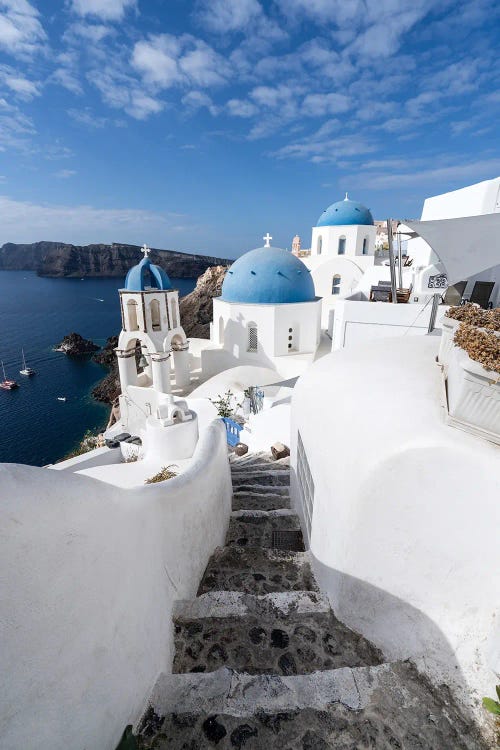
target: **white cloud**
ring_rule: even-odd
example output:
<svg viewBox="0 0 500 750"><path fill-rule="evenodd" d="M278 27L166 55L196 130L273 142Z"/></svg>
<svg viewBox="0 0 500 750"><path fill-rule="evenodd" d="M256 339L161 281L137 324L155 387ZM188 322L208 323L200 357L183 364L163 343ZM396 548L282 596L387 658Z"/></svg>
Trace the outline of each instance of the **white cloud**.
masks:
<svg viewBox="0 0 500 750"><path fill-rule="evenodd" d="M157 247L167 247L179 242L183 236L190 237L199 233L199 227L189 222L188 218L169 213L161 213L147 210L122 208L102 209L87 205L68 206L39 204L16 200L5 195L0 197L0 212L2 216L0 244L7 241L24 242L32 242L44 239L80 244L117 241L141 244L146 240Z"/></svg>
<svg viewBox="0 0 500 750"><path fill-rule="evenodd" d="M39 14L35 6L25 0L0 0L0 46L9 54L17 57L28 58L38 52L45 50L47 38L46 34L39 20Z"/></svg>
<svg viewBox="0 0 500 750"><path fill-rule="evenodd" d="M78 173L74 170L68 169L62 169L54 173L54 176L59 179L67 179L77 174Z"/></svg>
<svg viewBox="0 0 500 750"><path fill-rule="evenodd" d="M80 96L83 92L82 86L76 75L67 67L61 67L54 70L48 80L49 83L53 83L61 86L72 93Z"/></svg>
<svg viewBox="0 0 500 750"><path fill-rule="evenodd" d="M368 180L372 189L389 190L415 186L427 186L426 192L431 193L437 184L449 186L455 185L459 186L470 181L477 181L490 178L500 172L500 158L485 158L474 162L450 164L429 168L424 168L420 165L409 163L404 171L377 174L360 172L348 178L354 186L366 185Z"/></svg>
<svg viewBox="0 0 500 750"><path fill-rule="evenodd" d="M18 71L8 66L0 66L0 82L19 98L28 101L41 94L41 88L39 83L28 79Z"/></svg>
<svg viewBox="0 0 500 750"><path fill-rule="evenodd" d="M199 12L199 19L206 27L214 31L224 33L238 31L247 28L249 24L262 14L262 8L260 4L257 0L205 0L201 5Z"/></svg>
<svg viewBox="0 0 500 750"><path fill-rule="evenodd" d="M0 151L13 148L21 151L28 152L32 150L31 138L36 134L36 130L32 120L20 111L18 107L7 102L4 98L0 98Z"/></svg>
<svg viewBox="0 0 500 750"><path fill-rule="evenodd" d="M246 118L253 117L258 111L257 107L251 102L244 100L232 99L227 102L226 106L228 111L231 116Z"/></svg>
<svg viewBox="0 0 500 750"><path fill-rule="evenodd" d="M206 93L198 91L190 91L182 99L182 103L188 111L193 112L205 107L213 116L217 115L219 110L214 104L211 98Z"/></svg>
<svg viewBox="0 0 500 750"><path fill-rule="evenodd" d="M353 157L378 150L377 144L364 136L356 134L348 135L340 135L333 138L324 129L320 129L317 133L283 147L272 154L279 159L289 158L298 159L305 159L314 163L338 163L340 159ZM333 121L331 125L335 127L338 121Z"/></svg>
<svg viewBox="0 0 500 750"><path fill-rule="evenodd" d="M76 122L90 129L100 129L106 126L109 122L109 118L98 116L93 114L89 107L82 110L72 108L67 111L68 115Z"/></svg>
<svg viewBox="0 0 500 750"><path fill-rule="evenodd" d="M316 117L340 113L344 112L351 108L351 103L350 99L347 95L332 92L325 94L310 94L306 96L303 102L303 113L309 116Z"/></svg>
<svg viewBox="0 0 500 750"><path fill-rule="evenodd" d="M136 43L132 55L132 65L142 76L145 83L165 89L178 85L191 85L199 87L209 87L224 84L231 74L230 66L225 59L204 42L189 35L184 35L177 37L167 34L158 34Z"/></svg>
<svg viewBox="0 0 500 750"><path fill-rule="evenodd" d="M94 84L101 94L105 102L111 107L124 110L135 119L142 120L163 110L165 106L164 102L146 93L137 80L132 77L113 68L109 68L102 70L93 70L88 75L89 81Z"/></svg>
<svg viewBox="0 0 500 750"><path fill-rule="evenodd" d="M72 0L72 10L77 14L83 17L88 16L93 16L106 21L121 21L127 10L132 9L136 7L136 0Z"/></svg>

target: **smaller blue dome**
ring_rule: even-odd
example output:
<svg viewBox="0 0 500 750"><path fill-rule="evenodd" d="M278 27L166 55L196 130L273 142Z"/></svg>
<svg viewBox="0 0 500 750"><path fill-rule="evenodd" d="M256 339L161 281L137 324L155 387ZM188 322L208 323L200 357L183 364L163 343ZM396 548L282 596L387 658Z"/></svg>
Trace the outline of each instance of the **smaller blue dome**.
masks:
<svg viewBox="0 0 500 750"><path fill-rule="evenodd" d="M148 288L153 288L161 290L168 290L172 288L171 282L167 273L160 267L151 263L149 257L144 257L139 263L128 271L125 281L125 289L129 291L143 291Z"/></svg>
<svg viewBox="0 0 500 750"><path fill-rule="evenodd" d="M308 269L303 262L286 250L278 248L265 246L248 252L235 261L227 272L222 288L221 300L233 303L260 304L280 304L309 302L315 300L315 291L313 282Z"/></svg>
<svg viewBox="0 0 500 750"><path fill-rule="evenodd" d="M373 217L369 209L360 203L349 199L346 193L346 198L342 201L335 202L327 208L319 218L317 224L318 227L325 226L365 225L374 225Z"/></svg>

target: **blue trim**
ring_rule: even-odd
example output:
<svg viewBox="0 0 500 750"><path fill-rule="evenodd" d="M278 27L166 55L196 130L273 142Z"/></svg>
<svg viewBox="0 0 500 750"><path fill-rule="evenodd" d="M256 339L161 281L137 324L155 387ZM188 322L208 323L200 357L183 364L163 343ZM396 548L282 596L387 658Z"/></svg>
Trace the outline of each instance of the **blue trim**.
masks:
<svg viewBox="0 0 500 750"><path fill-rule="evenodd" d="M230 418L222 418L222 420L225 424L226 430L226 437L228 445L232 447L236 446L240 441L239 439L240 433L243 429L243 427Z"/></svg>

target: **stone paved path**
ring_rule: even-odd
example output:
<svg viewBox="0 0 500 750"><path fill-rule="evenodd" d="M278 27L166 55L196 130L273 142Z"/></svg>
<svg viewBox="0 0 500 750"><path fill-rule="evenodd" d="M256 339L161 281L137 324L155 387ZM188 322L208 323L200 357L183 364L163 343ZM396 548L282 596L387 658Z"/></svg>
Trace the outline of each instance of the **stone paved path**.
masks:
<svg viewBox="0 0 500 750"><path fill-rule="evenodd" d="M385 663L382 654L368 641L339 622L316 584L307 552L276 548L276 532L301 530L298 517L290 510L289 471L286 461L274 462L269 455L259 454L232 460L233 508L225 547L215 550L202 579L196 600L177 602L174 614L175 641L174 674L160 676L138 731L139 747L161 750L202 750L206 748L262 750L369 750L481 750L485 749L451 701L446 691L433 689L409 663Z"/></svg>

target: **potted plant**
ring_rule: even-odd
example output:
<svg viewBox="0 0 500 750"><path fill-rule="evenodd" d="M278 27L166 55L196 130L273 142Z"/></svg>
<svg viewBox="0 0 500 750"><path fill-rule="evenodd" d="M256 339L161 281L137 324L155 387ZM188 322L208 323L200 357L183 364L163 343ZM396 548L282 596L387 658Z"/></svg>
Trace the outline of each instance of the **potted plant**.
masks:
<svg viewBox="0 0 500 750"><path fill-rule="evenodd" d="M447 367L453 345L453 339L458 327L462 322L469 325L490 330L500 331L500 308L489 310L485 310L474 304L470 303L449 308L442 320L442 333L438 358L440 364Z"/></svg>
<svg viewBox="0 0 500 750"><path fill-rule="evenodd" d="M500 337L497 331L478 327L462 322L454 334L453 345L449 359L447 381L449 414L454 418L500 437Z"/></svg>

